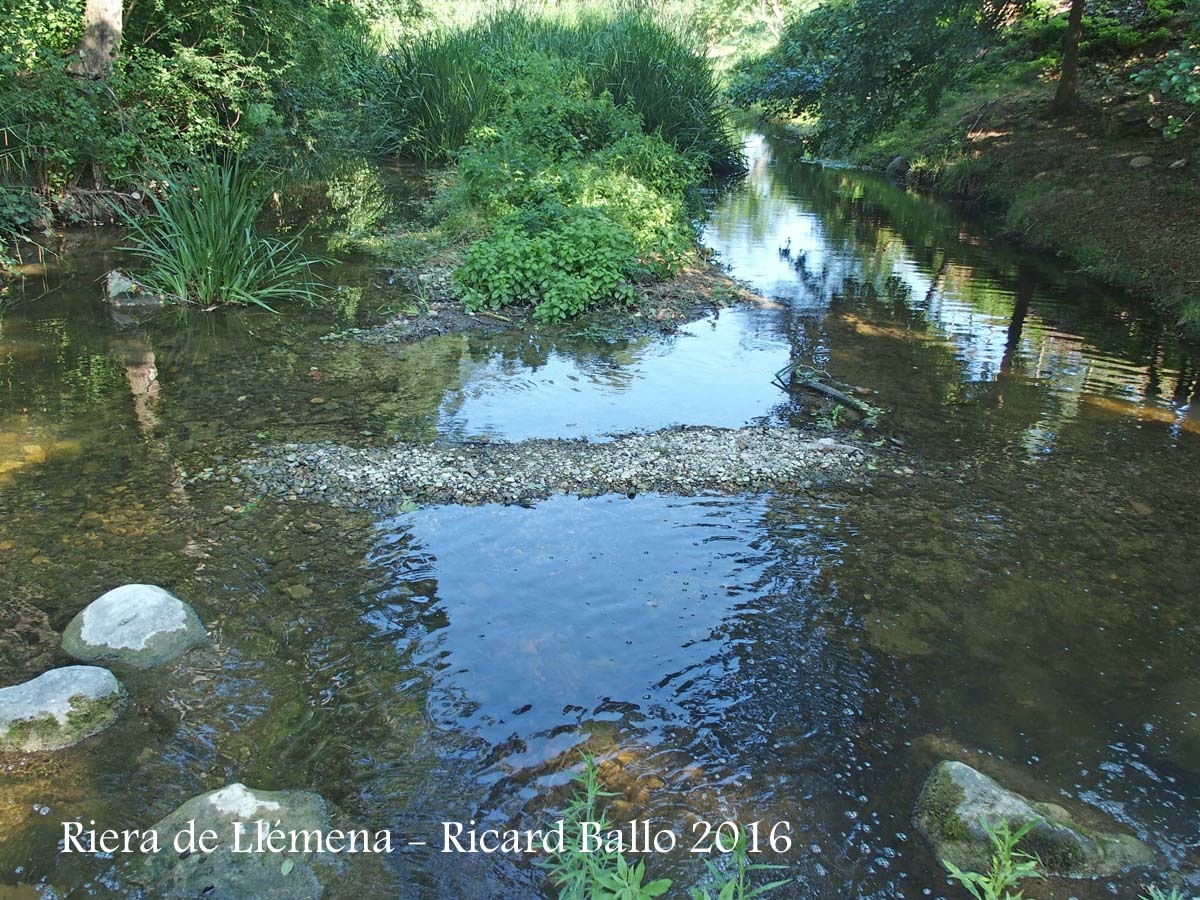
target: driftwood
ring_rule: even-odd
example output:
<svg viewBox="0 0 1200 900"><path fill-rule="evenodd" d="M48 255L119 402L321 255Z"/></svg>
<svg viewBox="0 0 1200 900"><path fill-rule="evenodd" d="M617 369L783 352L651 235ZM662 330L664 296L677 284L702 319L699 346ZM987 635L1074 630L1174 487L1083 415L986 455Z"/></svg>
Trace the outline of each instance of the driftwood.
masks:
<svg viewBox="0 0 1200 900"><path fill-rule="evenodd" d="M777 372L772 382L786 392L791 393L796 389L802 389L825 396L856 412L865 419L871 419L881 411L851 396L843 391L814 378L795 379L796 369L794 363ZM789 377L788 382L783 381L785 376Z"/></svg>

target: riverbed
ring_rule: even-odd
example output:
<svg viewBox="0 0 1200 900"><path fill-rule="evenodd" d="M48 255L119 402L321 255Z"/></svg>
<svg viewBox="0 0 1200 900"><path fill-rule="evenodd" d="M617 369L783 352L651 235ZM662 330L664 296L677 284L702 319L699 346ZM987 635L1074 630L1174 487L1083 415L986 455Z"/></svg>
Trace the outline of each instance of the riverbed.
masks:
<svg viewBox="0 0 1200 900"><path fill-rule="evenodd" d="M1024 790L1092 805L1146 841L1193 890L1200 889L1200 608L1194 485L1200 477L1200 357L1143 305L993 237L980 221L863 172L808 163L783 134L748 134L748 178L714 195L703 239L729 271L771 302L720 310L673 333L604 338L573 329L446 334L392 347L323 338L361 323L365 310L403 304L366 261L349 260L330 274L344 303L340 319L242 312L122 325L100 301L99 276L123 260L108 239L86 235L37 267L0 324L0 685L66 663L56 639L72 616L107 589L126 582L161 583L194 606L215 639L165 672L126 678L132 704L114 727L72 750L4 761L0 774L0 884L50 886L61 895L123 895L127 889L112 861L59 854L60 821L77 817L117 828L146 827L194 795L237 780L256 788L317 790L357 825L434 843L445 820L534 828L560 803L579 749L598 754L617 819L640 818L688 835L695 821L789 822L793 848L775 859L795 882L779 896L899 898L950 895L944 875L911 824L912 804L933 763L949 755L995 764ZM442 447L558 439L594 442L677 427L786 428L887 453L881 474L842 483L757 485L751 490L564 492L472 506L433 502L382 511L260 493L238 467L262 448L337 443L380 455L426 441ZM459 856L415 845L345 879L344 896L538 897L547 889L530 860L501 855ZM885 413L873 432L771 382L789 359L866 393ZM1058 882L1031 895L1135 898L1146 871L1095 882ZM654 873L695 882L700 862L683 851L650 861Z"/></svg>

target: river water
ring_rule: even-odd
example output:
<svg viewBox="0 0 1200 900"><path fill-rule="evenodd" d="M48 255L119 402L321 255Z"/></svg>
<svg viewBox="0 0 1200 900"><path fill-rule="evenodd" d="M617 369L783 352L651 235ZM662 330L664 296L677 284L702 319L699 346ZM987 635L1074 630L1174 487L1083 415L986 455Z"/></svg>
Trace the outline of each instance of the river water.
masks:
<svg viewBox="0 0 1200 900"><path fill-rule="evenodd" d="M88 236L36 267L0 323L0 684L16 683L65 661L55 636L88 601L121 582L159 582L194 604L216 640L167 671L125 678L134 702L114 728L67 752L6 760L0 773L0 897L123 893L113 862L58 853L61 820L83 817L113 828L147 827L192 795L229 783L318 790L356 824L436 844L446 819L534 827L560 802L579 748L598 754L616 819L646 818L686 835L695 821L790 822L794 848L776 859L795 881L779 897L955 897L909 819L928 768L948 754L972 761L1039 799L1080 802L1108 814L1159 852L1158 868L1200 888L1200 562L1195 549L1200 359L1142 305L990 236L988 226L864 172L808 164L780 133L748 136L749 178L715 197L704 237L724 264L774 302L702 319L674 337L603 342L567 330L489 337L454 335L384 349L320 338L348 323L242 313L119 327L99 301L98 277L122 258L109 241ZM759 421L845 427L780 393L770 379L790 358L867 389L912 463L866 487L746 496L552 498L533 507L438 507L382 518L306 502L251 501L219 472L257 441L592 437L682 423L733 426ZM525 859L439 854L432 845L354 869L338 893L424 897L542 897L546 885ZM370 266L348 264L334 273L346 317L399 300L374 287ZM1117 878L1035 886L1032 896L1136 897L1146 871ZM681 852L649 863L682 886L699 878L700 860Z"/></svg>

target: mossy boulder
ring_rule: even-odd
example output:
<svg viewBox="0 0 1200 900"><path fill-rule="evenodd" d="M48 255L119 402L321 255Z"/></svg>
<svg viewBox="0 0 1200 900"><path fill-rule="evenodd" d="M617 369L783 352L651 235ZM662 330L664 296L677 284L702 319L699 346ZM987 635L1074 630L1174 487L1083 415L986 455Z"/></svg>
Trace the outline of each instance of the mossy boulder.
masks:
<svg viewBox="0 0 1200 900"><path fill-rule="evenodd" d="M69 623L63 635L63 649L74 658L89 662L103 662L139 668L150 668L173 660L191 648L206 641L208 636L195 611L187 604L162 588L150 585L130 584L109 591L90 604Z"/></svg>
<svg viewBox="0 0 1200 900"><path fill-rule="evenodd" d="M92 666L70 666L50 670L25 683L0 689L0 752L21 752L55 750L70 746L109 727L119 716L128 701L126 691L114 675L106 669Z"/></svg>
<svg viewBox="0 0 1200 900"><path fill-rule="evenodd" d="M255 790L237 782L190 799L153 826L163 850L140 858L133 863L132 880L145 886L152 896L168 898L205 898L209 900L256 898L260 900L314 900L325 894L325 886L339 878L344 867L338 856L325 850L308 852L255 852L260 827L286 832L329 833L332 826L328 804L316 793L298 790L274 792ZM212 853L173 851L174 835L193 828L197 836L209 829L217 834L217 847Z"/></svg>
<svg viewBox="0 0 1200 900"><path fill-rule="evenodd" d="M1097 828L1092 821L1084 825L1058 804L1036 802L1006 789L986 775L961 762L943 761L935 767L922 789L916 805L914 823L930 843L937 859L950 862L964 870L987 871L992 850L986 828L1006 821L1015 829L1033 820L1036 824L1020 843L1019 849L1037 856L1044 872L1071 877L1092 877L1112 875L1131 866L1149 863L1155 858L1152 850L1133 836Z"/></svg>

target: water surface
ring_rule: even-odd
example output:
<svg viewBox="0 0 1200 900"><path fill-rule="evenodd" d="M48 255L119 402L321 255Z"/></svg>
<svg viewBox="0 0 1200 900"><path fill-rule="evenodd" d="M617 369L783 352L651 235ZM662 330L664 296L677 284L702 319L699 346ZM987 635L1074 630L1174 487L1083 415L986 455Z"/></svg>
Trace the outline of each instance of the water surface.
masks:
<svg viewBox="0 0 1200 900"><path fill-rule="evenodd" d="M796 845L785 857L796 898L949 896L945 880L910 822L911 805L930 766L945 754L964 755L1045 800L1058 796L1102 809L1150 843L1193 890L1199 887L1200 697L1195 516L1197 356L1141 305L989 235L988 226L866 173L809 164L780 134L749 135L750 178L717 197L704 237L731 270L776 302L774 309L728 310L671 338L599 343L566 329L529 335L448 336L397 349L318 339L371 309L400 302L360 263L336 271L350 318L339 322L244 314L118 327L98 301L96 278L120 258L103 244L67 248L0 321L0 683L15 683L63 662L56 635L84 604L122 581L157 581L193 602L217 639L167 672L127 678L135 702L116 727L73 751L11 762L0 777L0 883L51 884L66 894L122 892L107 864L57 854L58 822L69 815L143 828L193 794L228 783L319 790L360 825L430 840L447 818L534 826L559 802L578 748L599 753L617 819L639 817L685 832L697 818L790 821ZM770 380L789 357L870 393L919 474L892 473L830 492L729 497L554 498L532 507L433 508L382 520L312 504L252 503L218 471L258 441L591 437L676 424L835 423L807 397L792 403ZM546 886L525 860L464 858L413 848L339 887L346 896L541 896ZM1058 897L1135 897L1146 872L1044 888ZM683 884L696 879L700 863L683 853L652 864Z"/></svg>

